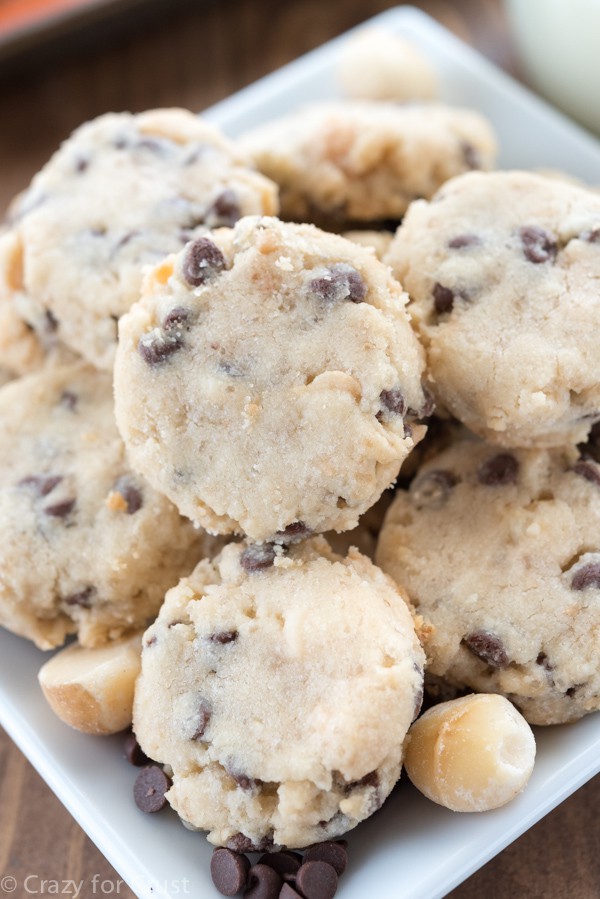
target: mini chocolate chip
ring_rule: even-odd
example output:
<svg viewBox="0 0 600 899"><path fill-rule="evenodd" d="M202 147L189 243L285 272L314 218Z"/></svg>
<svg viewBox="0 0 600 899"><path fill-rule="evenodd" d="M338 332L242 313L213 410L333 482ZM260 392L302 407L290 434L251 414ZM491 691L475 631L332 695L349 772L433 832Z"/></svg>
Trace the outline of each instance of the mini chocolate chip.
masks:
<svg viewBox="0 0 600 899"><path fill-rule="evenodd" d="M278 544L290 544L299 542L308 537L313 533L312 529L307 526L303 521L295 521L288 525L282 530L276 532L271 541Z"/></svg>
<svg viewBox="0 0 600 899"><path fill-rule="evenodd" d="M547 671L551 671L555 668L549 661L548 657L545 652L541 651L538 655L536 659L536 664L540 665Z"/></svg>
<svg viewBox="0 0 600 899"><path fill-rule="evenodd" d="M210 721L212 713L212 708L210 704L207 700L201 699L199 705L197 727L191 739L196 741L201 740L204 735Z"/></svg>
<svg viewBox="0 0 600 899"><path fill-rule="evenodd" d="M191 314L191 310L181 306L176 306L167 313L162 323L163 330L168 331L181 328L187 325Z"/></svg>
<svg viewBox="0 0 600 899"><path fill-rule="evenodd" d="M453 488L459 483L459 479L452 471L443 469L435 469L415 478L410 487L411 502L418 508L423 507L433 509L441 508L448 499Z"/></svg>
<svg viewBox="0 0 600 899"><path fill-rule="evenodd" d="M555 259L558 251L558 247L556 239L554 236L540 227L532 225L520 227L517 233L522 245L523 252L527 260L534 264L544 263Z"/></svg>
<svg viewBox="0 0 600 899"><path fill-rule="evenodd" d="M89 165L89 160L83 157L76 158L75 167L75 171L80 174L84 172L88 169Z"/></svg>
<svg viewBox="0 0 600 899"><path fill-rule="evenodd" d="M565 695L570 698L572 698L575 694L578 688L578 686L572 686L565 691Z"/></svg>
<svg viewBox="0 0 600 899"><path fill-rule="evenodd" d="M38 476L32 475L22 478L18 483L18 487L32 487L39 496L46 496L63 480L63 476Z"/></svg>
<svg viewBox="0 0 600 899"><path fill-rule="evenodd" d="M578 569L573 576L571 583L571 589L579 591L592 587L597 589L600 588L600 561L586 563Z"/></svg>
<svg viewBox="0 0 600 899"><path fill-rule="evenodd" d="M226 631L214 633L209 635L207 639L212 643L223 644L228 644L233 642L237 640L238 636L238 630L233 630L231 631Z"/></svg>
<svg viewBox="0 0 600 899"><path fill-rule="evenodd" d="M121 495L127 506L126 511L129 515L134 514L142 508L143 504L143 499L141 491L131 482L130 478L126 476L122 476L115 484L113 489Z"/></svg>
<svg viewBox="0 0 600 899"><path fill-rule="evenodd" d="M423 392L425 399L423 407L419 410L414 410L413 408L409 407L406 414L410 418L421 421L421 420L429 418L435 410L435 403L432 395L428 389L423 385Z"/></svg>
<svg viewBox="0 0 600 899"><path fill-rule="evenodd" d="M118 239L113 246L111 255L115 255L120 250L142 233L139 229L134 229L127 232Z"/></svg>
<svg viewBox="0 0 600 899"><path fill-rule="evenodd" d="M273 845L272 835L266 835L260 839L257 843L242 833L240 832L231 836L227 842L227 848L240 852L264 852L270 849Z"/></svg>
<svg viewBox="0 0 600 899"><path fill-rule="evenodd" d="M134 149L148 150L158 155L164 155L167 149L167 145L165 141L150 137L145 137L138 140L134 145Z"/></svg>
<svg viewBox="0 0 600 899"><path fill-rule="evenodd" d="M452 312L454 303L455 293L449 288L444 286L438 282L436 282L433 287L432 292L435 311L440 315Z"/></svg>
<svg viewBox="0 0 600 899"><path fill-rule="evenodd" d="M249 869L247 885L244 896L254 899L278 899L280 890L283 884L282 878L273 868L263 864L257 864Z"/></svg>
<svg viewBox="0 0 600 899"><path fill-rule="evenodd" d="M253 779L244 774L231 769L226 769L229 775L242 790L250 792L257 790L263 785L263 781L259 779Z"/></svg>
<svg viewBox="0 0 600 899"><path fill-rule="evenodd" d="M296 885L304 899L332 899L337 890L338 876L334 868L325 861L305 861L299 870L296 879Z"/></svg>
<svg viewBox="0 0 600 899"><path fill-rule="evenodd" d="M148 765L151 761L145 754L139 745L134 733L129 732L124 739L123 749L125 758L132 766L141 767Z"/></svg>
<svg viewBox="0 0 600 899"><path fill-rule="evenodd" d="M244 888L247 882L250 862L243 854L224 847L220 847L214 850L211 860L210 869L213 883L218 891L224 896L234 896Z"/></svg>
<svg viewBox="0 0 600 899"><path fill-rule="evenodd" d="M286 875L291 875L295 876L302 863L302 856L298 853L286 850L274 853L268 853L261 856L258 863L272 867L282 878Z"/></svg>
<svg viewBox="0 0 600 899"><path fill-rule="evenodd" d="M470 233L466 233L464 234L460 234L449 240L447 246L451 249L458 249L469 248L481 245L482 241L478 235Z"/></svg>
<svg viewBox="0 0 600 899"><path fill-rule="evenodd" d="M327 273L310 281L309 285L312 292L320 299L331 304L349 300L355 303L363 302L367 292L366 284L357 270L347 263L339 263L330 267Z"/></svg>
<svg viewBox="0 0 600 899"><path fill-rule="evenodd" d="M471 169L481 169L481 159L478 151L470 142L462 140L464 141L460 141L460 146L465 164Z"/></svg>
<svg viewBox="0 0 600 899"><path fill-rule="evenodd" d="M273 543L267 543L263 544L251 544L244 549L240 556L240 565L247 573L253 573L262 571L272 566L276 557L276 551Z"/></svg>
<svg viewBox="0 0 600 899"><path fill-rule="evenodd" d="M75 606L79 606L83 608L90 608L92 604L92 599L97 593L97 589L93 586L87 586L82 590L65 597L64 601L66 605Z"/></svg>
<svg viewBox="0 0 600 899"><path fill-rule="evenodd" d="M182 275L188 283L194 286L200 286L224 269L226 264L225 259L221 251L213 241L205 237L201 237L189 244L185 251L182 268Z"/></svg>
<svg viewBox="0 0 600 899"><path fill-rule="evenodd" d="M156 365L164 362L172 355L183 347L183 342L177 334L171 334L160 329L155 329L140 338L138 345L138 351L146 363L150 365Z"/></svg>
<svg viewBox="0 0 600 899"><path fill-rule="evenodd" d="M45 311L45 329L46 333L54 333L58 330L59 322L51 310L47 309Z"/></svg>
<svg viewBox="0 0 600 899"><path fill-rule="evenodd" d="M380 396L380 400L384 408L384 410L394 415L403 416L407 410L406 402L402 391L398 387L381 391Z"/></svg>
<svg viewBox="0 0 600 899"><path fill-rule="evenodd" d="M493 634L485 631L476 631L464 637L462 641L471 652L487 664L494 668L504 668L508 666L509 660L507 653L503 644L499 638Z"/></svg>
<svg viewBox="0 0 600 899"><path fill-rule="evenodd" d="M372 771L359 780L348 783L346 787L346 792L350 792L356 789L368 787L378 788L380 783L377 771Z"/></svg>
<svg viewBox="0 0 600 899"><path fill-rule="evenodd" d="M284 883L284 884L279 894L279 899L304 899L289 883Z"/></svg>
<svg viewBox="0 0 600 899"><path fill-rule="evenodd" d="M581 235L581 239L583 239L590 243L600 243L600 226L596 226L588 231Z"/></svg>
<svg viewBox="0 0 600 899"><path fill-rule="evenodd" d="M595 462L581 459L574 464L572 471L581 476L590 482L600 486L600 467Z"/></svg>
<svg viewBox="0 0 600 899"><path fill-rule="evenodd" d="M336 842L328 841L315 844L307 849L304 856L304 861L320 861L325 862L333 867L339 878L343 874L347 866L348 860L348 856L345 848Z"/></svg>
<svg viewBox="0 0 600 899"><path fill-rule="evenodd" d="M76 502L75 498L70 498L46 507L43 510L47 516L63 518L68 516L75 506Z"/></svg>
<svg viewBox="0 0 600 899"><path fill-rule="evenodd" d="M170 789L172 782L159 765L149 765L142 769L137 778L134 785L134 800L139 809L146 813L154 813L159 811L167 805L165 794Z"/></svg>
<svg viewBox="0 0 600 899"><path fill-rule="evenodd" d="M519 464L517 459L512 455L508 453L500 453L488 459L481 464L477 471L477 476L479 483L485 486L503 486L516 484L518 478Z"/></svg>
<svg viewBox="0 0 600 899"><path fill-rule="evenodd" d="M226 189L216 198L208 210L205 217L205 222L210 228L214 228L224 226L232 227L240 219L242 214L239 202L237 196L234 191L230 189Z"/></svg>
<svg viewBox="0 0 600 899"><path fill-rule="evenodd" d="M78 403L79 398L77 394L70 390L64 390L59 399L59 405L60 405L71 411L74 411Z"/></svg>

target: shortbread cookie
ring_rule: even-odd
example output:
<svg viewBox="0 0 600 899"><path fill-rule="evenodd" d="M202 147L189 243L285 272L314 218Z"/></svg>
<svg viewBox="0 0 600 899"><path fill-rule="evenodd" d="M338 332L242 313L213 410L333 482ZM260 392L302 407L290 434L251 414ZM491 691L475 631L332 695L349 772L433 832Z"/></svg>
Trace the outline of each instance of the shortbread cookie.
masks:
<svg viewBox="0 0 600 899"><path fill-rule="evenodd" d="M507 699L496 694L471 694L435 706L424 713L411 727L407 743L405 765L409 779L425 796L444 807L461 812L481 812L500 807L514 799L525 787L532 773L536 754L535 738L527 722Z"/></svg>
<svg viewBox="0 0 600 899"><path fill-rule="evenodd" d="M299 847L341 835L380 807L400 775L404 737L420 705L424 659L409 608L389 578L355 550L345 560L334 554L321 536L288 548L241 543L228 545L216 560L201 562L191 575L168 593L158 619L146 633L134 707L134 730L144 753L172 769L173 785L166 798L189 826L209 831L208 841L244 851L278 846Z"/></svg>
<svg viewBox="0 0 600 899"><path fill-rule="evenodd" d="M122 731L131 726L135 682L140 670L142 634L136 631L132 636L93 648L85 648L75 642L64 648L43 665L38 674L38 679L47 702L58 717L65 723L79 731L99 735L108 735Z"/></svg>
<svg viewBox="0 0 600 899"><path fill-rule="evenodd" d="M298 538L315 531L351 529L397 475L401 462L423 433L423 427L412 422L427 409L420 382L424 357L404 310L405 294L386 268L369 251L308 225L284 224L273 218L248 217L234 227L197 240L153 270L145 281L142 298L122 320L115 372L116 415L133 467L176 504L181 512L215 533L242 532L257 540Z"/></svg>
<svg viewBox="0 0 600 899"><path fill-rule="evenodd" d="M361 100L422 101L434 99L438 92L438 82L433 68L425 56L414 44L397 34L378 28L369 27L362 29L344 42L336 69L336 79L347 97Z"/></svg>
<svg viewBox="0 0 600 899"><path fill-rule="evenodd" d="M410 312L427 349L431 387L440 403L473 430L493 442L508 446L558 446L583 440L593 421L600 418L600 362L595 339L600 325L598 282L600 275L600 196L544 176L517 172L467 174L445 185L433 201L413 203L386 259L411 296Z"/></svg>
<svg viewBox="0 0 600 899"><path fill-rule="evenodd" d="M258 128L242 138L242 145L250 153L259 169L280 185L282 216L299 221L371 221L401 218L412 200L419 197L431 197L445 180L473 168L492 168L495 156L495 140L488 122L474 111L438 105L404 106L387 103L348 101L317 104Z"/></svg>
<svg viewBox="0 0 600 899"><path fill-rule="evenodd" d="M108 114L82 126L67 140L13 205L11 229L3 239L11 244L9 250L0 251L0 290L9 289L9 298L19 315L44 334L50 318L57 336L99 368L110 369L114 358L118 319L138 297L142 268L177 250L191 237L211 227L230 225L247 213L276 213L276 186L250 168L247 158L212 126L185 110L167 109L138 114Z"/></svg>
<svg viewBox="0 0 600 899"><path fill-rule="evenodd" d="M598 663L598 634L600 630L600 464L578 458L576 449L501 451L480 441L461 442L426 463L407 491L399 491L384 521L376 558L381 567L401 583L431 631L427 633L428 672L457 686L507 695L531 723L548 724L572 721L600 707L600 669Z"/></svg>
<svg viewBox="0 0 600 899"><path fill-rule="evenodd" d="M173 505L130 470L114 421L110 377L82 364L51 367L2 387L0 394L0 419L2 426L0 457L0 624L45 649L61 645L69 634L78 632L82 646L97 645L130 629L145 626L155 615L167 590L203 556L214 540L180 517Z"/></svg>

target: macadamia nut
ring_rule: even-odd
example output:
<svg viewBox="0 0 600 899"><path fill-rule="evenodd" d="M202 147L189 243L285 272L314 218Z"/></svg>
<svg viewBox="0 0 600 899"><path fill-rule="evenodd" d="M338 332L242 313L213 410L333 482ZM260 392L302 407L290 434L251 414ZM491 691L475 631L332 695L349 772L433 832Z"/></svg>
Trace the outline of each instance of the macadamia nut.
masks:
<svg viewBox="0 0 600 899"><path fill-rule="evenodd" d="M535 737L525 719L506 698L495 694L471 694L433 707L414 723L409 732L405 760L406 771L413 784L429 799L452 810L465 812L484 811L504 805L524 789L532 772L536 751Z"/></svg>
<svg viewBox="0 0 600 899"><path fill-rule="evenodd" d="M131 725L135 681L140 670L141 644L142 633L138 632L131 637L94 648L85 648L76 643L70 645L53 656L39 671L38 678L45 697L55 714L65 723L82 732L101 735L117 733Z"/></svg>

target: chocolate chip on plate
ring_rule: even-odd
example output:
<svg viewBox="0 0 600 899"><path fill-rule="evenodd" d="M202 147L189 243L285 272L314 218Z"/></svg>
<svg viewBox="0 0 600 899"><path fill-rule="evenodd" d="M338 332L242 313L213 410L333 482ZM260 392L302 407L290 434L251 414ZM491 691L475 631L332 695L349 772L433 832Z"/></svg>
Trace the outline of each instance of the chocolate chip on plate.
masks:
<svg viewBox="0 0 600 899"><path fill-rule="evenodd" d="M131 764L136 767L142 767L148 765L151 761L145 754L139 745L135 735L133 732L129 732L125 737L123 747L125 759Z"/></svg>
<svg viewBox="0 0 600 899"><path fill-rule="evenodd" d="M302 857L299 853L287 850L283 850L275 853L267 853L261 856L259 860L259 864L266 865L273 868L282 878L286 875L291 875L295 876L302 863Z"/></svg>
<svg viewBox="0 0 600 899"><path fill-rule="evenodd" d="M250 864L249 860L242 854L226 848L221 847L214 850L211 860L210 869L213 882L216 888L222 895L233 896L242 890L247 883Z"/></svg>
<svg viewBox="0 0 600 899"><path fill-rule="evenodd" d="M318 860L312 861L304 861L296 877L296 885L302 896L306 899L332 899L337 890L338 876L334 868L326 862Z"/></svg>
<svg viewBox="0 0 600 899"><path fill-rule="evenodd" d="M267 865L260 863L251 867L248 876L247 885L244 895L250 899L278 899L280 890L283 884L283 880L279 873L273 868Z"/></svg>
<svg viewBox="0 0 600 899"><path fill-rule="evenodd" d="M159 765L149 765L140 772L134 784L134 797L136 804L140 810L146 813L154 813L159 811L167 805L165 795L171 786L171 780Z"/></svg>
<svg viewBox="0 0 600 899"><path fill-rule="evenodd" d="M315 844L307 848L304 857L304 862L313 861L320 861L325 862L333 867L339 877L343 874L347 866L348 858L345 847L336 842L329 841Z"/></svg>

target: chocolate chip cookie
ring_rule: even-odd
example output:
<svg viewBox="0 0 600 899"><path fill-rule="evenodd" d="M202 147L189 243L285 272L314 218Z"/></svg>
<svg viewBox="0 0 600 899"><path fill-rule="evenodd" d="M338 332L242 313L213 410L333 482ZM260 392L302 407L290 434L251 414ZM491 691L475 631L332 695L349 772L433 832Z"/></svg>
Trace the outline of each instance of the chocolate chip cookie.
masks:
<svg viewBox="0 0 600 899"><path fill-rule="evenodd" d="M207 831L210 842L243 851L268 849L276 846L301 847L343 834L380 807L400 775L405 735L420 706L424 658L408 606L389 578L354 549L345 560L333 554L323 537L318 537L290 547L230 543L216 559L200 563L191 576L169 592L158 618L146 633L134 708L134 730L144 753L172 769L173 784L166 798L188 825Z"/></svg>
<svg viewBox="0 0 600 899"><path fill-rule="evenodd" d="M0 254L0 290L5 290L18 315L44 336L51 324L56 335L99 368L110 369L114 358L118 320L137 297L143 266L156 262L208 228L231 224L247 213L277 213L276 187L252 169L247 158L213 127L188 111L170 108L135 114L106 114L76 130L12 206L8 251Z"/></svg>
<svg viewBox="0 0 600 899"><path fill-rule="evenodd" d="M0 419L2 426L0 457L0 624L46 649L61 645L69 634L78 633L82 646L98 645L136 627L142 627L155 616L167 590L211 549L214 540L180 517L173 505L130 469L114 422L111 378L82 363L48 367L0 389Z"/></svg>
<svg viewBox="0 0 600 899"><path fill-rule="evenodd" d="M285 224L273 218L247 217L235 226L196 240L150 272L143 286L143 297L122 320L115 370L116 417L133 466L175 503L181 512L215 533L243 532L258 541L298 539L312 532L351 529L397 475L400 465L425 429L415 421L431 410L420 384L424 357L404 310L405 295L384 265L368 250L308 225Z"/></svg>
<svg viewBox="0 0 600 899"><path fill-rule="evenodd" d="M293 220L323 223L367 222L401 218L412 200L418 197L431 197L445 180L474 168L492 168L495 157L495 140L490 126L484 118L474 111L433 104L404 106L386 102L346 101L317 104L260 127L244 136L241 142L260 170L280 186L282 215Z"/></svg>
<svg viewBox="0 0 600 899"><path fill-rule="evenodd" d="M425 625L428 673L458 687L505 694L532 724L549 724L571 721L600 708L600 673L598 665L598 637L600 625L600 464L577 455L577 450L504 450L476 440L459 442L425 464L407 491L399 491L384 522L376 557L378 564L406 588Z"/></svg>
<svg viewBox="0 0 600 899"><path fill-rule="evenodd" d="M600 419L600 361L595 340L600 324L598 281L600 277L600 195L566 183L525 172L469 173L446 184L431 202L413 203L385 259L411 295L410 313L426 347L431 387L436 399L471 429L495 443L510 446L556 446L583 441L593 422Z"/></svg>

